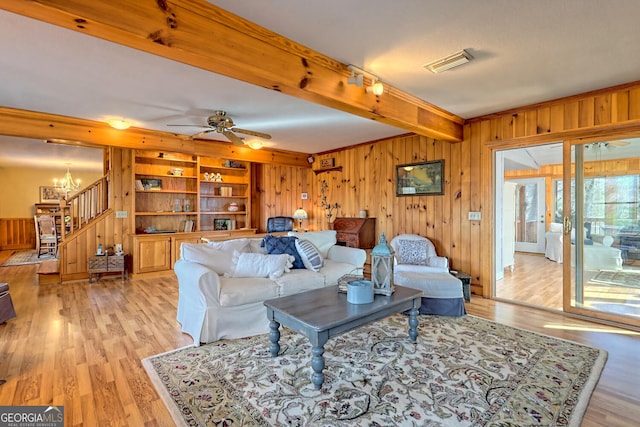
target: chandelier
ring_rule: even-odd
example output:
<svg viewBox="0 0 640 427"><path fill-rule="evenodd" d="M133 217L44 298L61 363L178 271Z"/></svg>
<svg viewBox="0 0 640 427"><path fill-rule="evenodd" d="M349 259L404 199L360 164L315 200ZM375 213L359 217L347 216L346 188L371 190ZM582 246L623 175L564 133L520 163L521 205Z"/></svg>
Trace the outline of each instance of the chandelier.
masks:
<svg viewBox="0 0 640 427"><path fill-rule="evenodd" d="M67 170L63 178L59 180L56 178L54 178L54 188L55 188L68 194L72 191L74 191L80 188L80 179L76 179L75 183L70 172L69 167L67 167Z"/></svg>

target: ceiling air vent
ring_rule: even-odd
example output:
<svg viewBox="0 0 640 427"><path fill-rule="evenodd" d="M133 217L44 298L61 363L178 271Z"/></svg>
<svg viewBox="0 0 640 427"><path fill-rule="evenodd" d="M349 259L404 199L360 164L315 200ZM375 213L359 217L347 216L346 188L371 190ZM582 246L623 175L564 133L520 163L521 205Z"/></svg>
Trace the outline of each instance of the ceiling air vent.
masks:
<svg viewBox="0 0 640 427"><path fill-rule="evenodd" d="M467 63L473 58L470 54L463 49L460 51L447 56L427 64L422 66L433 73L439 73Z"/></svg>

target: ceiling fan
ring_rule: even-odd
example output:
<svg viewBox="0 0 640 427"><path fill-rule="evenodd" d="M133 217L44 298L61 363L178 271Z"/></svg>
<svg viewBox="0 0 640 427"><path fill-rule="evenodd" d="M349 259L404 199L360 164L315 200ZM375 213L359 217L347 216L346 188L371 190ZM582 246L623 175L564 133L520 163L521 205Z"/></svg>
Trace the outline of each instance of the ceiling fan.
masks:
<svg viewBox="0 0 640 427"><path fill-rule="evenodd" d="M622 147L626 146L630 144L630 142L622 140L615 140L611 141L607 141L597 142L584 145L586 149L597 150L605 149L609 149L617 147Z"/></svg>
<svg viewBox="0 0 640 427"><path fill-rule="evenodd" d="M235 145L240 146L244 145L244 139L235 134L237 133L254 136L265 139L271 139L271 135L264 133L235 127L235 124L231 117L228 116L226 111L220 110L216 110L213 115L209 116L207 119L208 126L183 125L179 124L170 124L167 126L177 126L200 127L206 128L207 129L190 136L193 138L197 138L212 132L216 132L223 135Z"/></svg>

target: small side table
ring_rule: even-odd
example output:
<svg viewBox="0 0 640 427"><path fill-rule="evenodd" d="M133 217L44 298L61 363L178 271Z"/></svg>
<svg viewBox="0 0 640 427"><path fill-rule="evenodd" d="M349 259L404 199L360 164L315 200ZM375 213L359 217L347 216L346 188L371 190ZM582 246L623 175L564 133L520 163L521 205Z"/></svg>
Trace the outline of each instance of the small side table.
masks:
<svg viewBox="0 0 640 427"><path fill-rule="evenodd" d="M91 283L93 278L93 274L97 274L99 278L100 273L106 273L121 272L121 280L124 281L125 277L128 279L128 272L126 259L128 255L124 253L119 255L114 254L110 255L106 254L101 256L97 255L91 256L88 261L89 283Z"/></svg>
<svg viewBox="0 0 640 427"><path fill-rule="evenodd" d="M470 292L471 276L466 273L459 271L451 270L450 273L455 277L461 280L463 288L463 295L466 302L470 302Z"/></svg>

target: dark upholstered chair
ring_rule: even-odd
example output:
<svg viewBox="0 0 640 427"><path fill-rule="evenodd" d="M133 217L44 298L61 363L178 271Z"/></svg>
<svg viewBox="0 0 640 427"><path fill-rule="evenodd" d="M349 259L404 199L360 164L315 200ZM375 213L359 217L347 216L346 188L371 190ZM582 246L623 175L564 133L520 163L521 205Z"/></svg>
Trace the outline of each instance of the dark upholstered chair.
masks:
<svg viewBox="0 0 640 427"><path fill-rule="evenodd" d="M16 317L15 311L9 291L9 287L7 283L0 283L0 323L3 323L10 319Z"/></svg>
<svg viewBox="0 0 640 427"><path fill-rule="evenodd" d="M267 225L267 233L274 232L284 232L293 230L294 222L294 218L281 216L272 217L268 218Z"/></svg>

